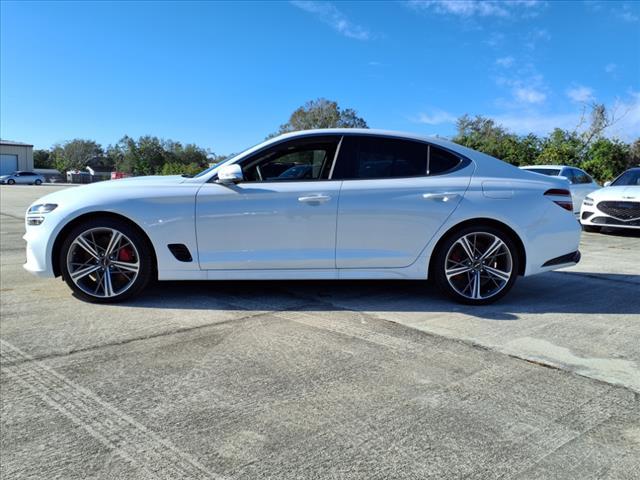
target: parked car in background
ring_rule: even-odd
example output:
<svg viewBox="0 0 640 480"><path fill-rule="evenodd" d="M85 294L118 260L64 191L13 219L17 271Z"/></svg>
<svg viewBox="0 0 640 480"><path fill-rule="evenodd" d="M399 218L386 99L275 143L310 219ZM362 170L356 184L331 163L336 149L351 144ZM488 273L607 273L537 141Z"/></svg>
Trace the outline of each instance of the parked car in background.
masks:
<svg viewBox="0 0 640 480"><path fill-rule="evenodd" d="M62 277L78 297L93 302L116 302L136 295L156 274L159 280L432 279L444 292L459 302L484 305L506 295L520 274L526 276L573 265L579 261L580 226L572 214L573 208L566 180L527 173L497 159L441 139L369 129L328 129L297 132L273 138L193 177L177 176L136 177L57 191L32 203L26 215L27 262L24 269L42 277Z"/></svg>
<svg viewBox="0 0 640 480"><path fill-rule="evenodd" d="M25 171L17 171L12 174L8 175L4 175L0 177L0 184L22 184L41 185L46 179L41 175L33 172Z"/></svg>
<svg viewBox="0 0 640 480"><path fill-rule="evenodd" d="M564 177L569 181L575 215L579 215L581 205L584 199L589 193L602 187L597 183L584 171L575 167L560 165L537 165L535 166L529 166L519 167L525 170L540 174L551 176Z"/></svg>
<svg viewBox="0 0 640 480"><path fill-rule="evenodd" d="M628 170L617 177L614 181L606 183L604 188L591 193L585 198L581 208L580 220L585 231L596 232L600 231L602 227L607 227L631 229L640 229L640 166Z"/></svg>

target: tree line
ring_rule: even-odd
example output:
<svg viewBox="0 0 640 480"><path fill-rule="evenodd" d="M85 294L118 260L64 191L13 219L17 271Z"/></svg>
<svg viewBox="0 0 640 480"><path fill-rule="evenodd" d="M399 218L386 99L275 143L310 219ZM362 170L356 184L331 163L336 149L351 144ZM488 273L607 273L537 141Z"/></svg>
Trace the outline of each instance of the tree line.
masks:
<svg viewBox="0 0 640 480"><path fill-rule="evenodd" d="M588 172L599 182L610 180L629 167L640 164L640 138L630 143L614 138L606 137L605 132L616 122L603 105L593 104L590 109L590 115L572 130L556 128L551 134L544 136L514 134L488 117L463 115L456 121L456 134L450 139L455 142L490 155L517 166L540 164L558 164L576 166ZM125 135L119 142L104 148L93 140L76 139L55 145L47 150L34 150L34 168L54 168L62 172L74 170L85 170L87 166L97 169L120 171L134 175L146 175L195 174L212 164L219 162L227 158L193 144L185 144L152 136L143 136L136 139ZM267 138L294 131L317 128L368 128L366 121L351 108L341 109L335 101L320 98L308 102L294 111L287 122Z"/></svg>

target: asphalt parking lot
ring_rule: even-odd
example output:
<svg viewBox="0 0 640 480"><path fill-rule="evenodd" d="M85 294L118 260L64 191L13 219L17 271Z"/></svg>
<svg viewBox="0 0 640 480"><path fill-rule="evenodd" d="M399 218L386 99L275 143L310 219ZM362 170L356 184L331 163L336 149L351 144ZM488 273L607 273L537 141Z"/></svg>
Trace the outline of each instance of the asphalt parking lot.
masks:
<svg viewBox="0 0 640 480"><path fill-rule="evenodd" d="M91 305L76 300L62 281L33 278L24 271L23 213L31 201L56 187L0 187L1 259L0 282L1 411L0 478L132 478L306 478L640 479L640 233L583 234L583 261L576 267L520 280L510 295L497 305L475 308L449 303L427 282L164 282L154 285L145 296L118 306Z"/></svg>

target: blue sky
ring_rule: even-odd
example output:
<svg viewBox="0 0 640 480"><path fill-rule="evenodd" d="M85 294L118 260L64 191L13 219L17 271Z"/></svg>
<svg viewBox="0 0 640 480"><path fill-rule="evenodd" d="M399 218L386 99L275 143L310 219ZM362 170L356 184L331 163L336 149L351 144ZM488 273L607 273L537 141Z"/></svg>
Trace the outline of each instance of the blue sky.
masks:
<svg viewBox="0 0 640 480"><path fill-rule="evenodd" d="M640 136L640 2L549 2L530 0L483 2L442 0L398 2L185 2L55 3L1 2L0 22L0 135L4 138L33 143L39 149L73 138L91 138L106 146L124 136L154 135L203 146L223 155L257 143L287 120L290 113L307 100L322 97L337 100L341 106L355 108L372 127L451 136L455 118L465 113L491 116L517 133L544 133L554 127L575 128L586 103L603 102L620 118L608 133L629 140Z"/></svg>

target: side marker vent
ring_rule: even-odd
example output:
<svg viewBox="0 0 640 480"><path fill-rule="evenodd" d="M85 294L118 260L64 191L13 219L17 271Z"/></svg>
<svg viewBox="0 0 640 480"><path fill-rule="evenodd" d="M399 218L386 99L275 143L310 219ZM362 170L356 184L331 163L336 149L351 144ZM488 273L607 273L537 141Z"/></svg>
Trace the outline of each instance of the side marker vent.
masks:
<svg viewBox="0 0 640 480"><path fill-rule="evenodd" d="M189 250L186 245L182 244L168 244L169 249L176 259L182 262L192 262L192 257Z"/></svg>

